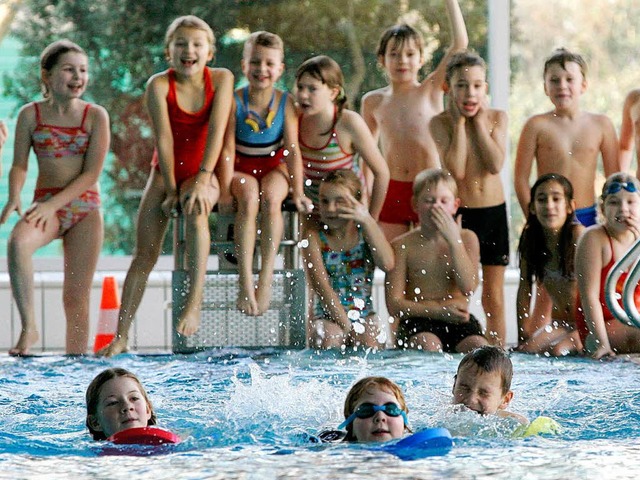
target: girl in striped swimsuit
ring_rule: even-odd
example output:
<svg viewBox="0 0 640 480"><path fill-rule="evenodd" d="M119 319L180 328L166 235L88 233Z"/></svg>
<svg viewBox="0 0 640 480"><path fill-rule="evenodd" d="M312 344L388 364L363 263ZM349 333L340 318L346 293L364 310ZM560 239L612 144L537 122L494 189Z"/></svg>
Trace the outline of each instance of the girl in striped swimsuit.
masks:
<svg viewBox="0 0 640 480"><path fill-rule="evenodd" d="M320 181L331 171L339 169L353 169L364 180L360 167L355 159L357 153L374 175L369 195L369 209L372 216L377 220L385 198L389 181L389 169L376 144L365 122L358 113L345 108L347 100L344 88L344 79L339 65L328 56L316 56L304 62L296 71L296 92L299 109L299 141L305 179L305 195L311 199L317 208Z"/></svg>

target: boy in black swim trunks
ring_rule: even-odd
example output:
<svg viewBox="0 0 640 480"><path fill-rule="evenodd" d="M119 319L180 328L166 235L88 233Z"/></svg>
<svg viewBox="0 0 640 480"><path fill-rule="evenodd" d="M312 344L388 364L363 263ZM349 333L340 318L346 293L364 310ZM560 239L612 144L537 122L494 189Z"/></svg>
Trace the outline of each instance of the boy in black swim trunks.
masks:
<svg viewBox="0 0 640 480"><path fill-rule="evenodd" d="M456 183L452 175L442 169L427 169L418 174L413 185L413 207L419 218L419 227L397 238L392 243L396 257L396 266L386 277L386 300L388 311L397 319L397 342L399 347L421 349L429 351L466 352L488 343L483 335L481 325L469 312L469 299L478 285L479 245L477 237L471 230L461 228L460 219L453 218L459 205Z"/></svg>
<svg viewBox="0 0 640 480"><path fill-rule="evenodd" d="M432 119L430 123L430 130L438 149L443 166L451 172L458 184L461 207L458 211L462 218L462 226L476 232L480 245L480 259L483 271L482 304L486 315L487 337L492 344L503 345L506 335L504 297L504 277L509 258L508 226L505 199L500 174L505 160L507 125L507 114L503 111L489 108L487 95L486 68L484 60L476 54L468 51L454 54L447 64L446 83L448 90L448 105L446 110Z"/></svg>

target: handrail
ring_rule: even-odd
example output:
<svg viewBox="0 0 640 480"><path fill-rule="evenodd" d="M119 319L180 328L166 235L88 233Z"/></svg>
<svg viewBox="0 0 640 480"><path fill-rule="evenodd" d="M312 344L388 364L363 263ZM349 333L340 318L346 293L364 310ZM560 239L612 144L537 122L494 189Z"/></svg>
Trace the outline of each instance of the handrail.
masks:
<svg viewBox="0 0 640 480"><path fill-rule="evenodd" d="M616 318L621 322L630 326L640 328L640 313L637 308L634 297L636 288L640 280L640 238L632 246L614 265L607 276L605 283L605 300L609 309ZM617 300L616 286L621 275L631 267L630 272L624 284L622 295L624 309Z"/></svg>

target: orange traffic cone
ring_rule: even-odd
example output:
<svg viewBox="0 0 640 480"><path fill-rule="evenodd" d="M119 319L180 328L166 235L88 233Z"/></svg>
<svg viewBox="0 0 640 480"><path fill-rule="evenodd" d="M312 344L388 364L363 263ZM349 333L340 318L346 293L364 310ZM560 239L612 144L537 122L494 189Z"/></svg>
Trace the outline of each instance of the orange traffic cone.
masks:
<svg viewBox="0 0 640 480"><path fill-rule="evenodd" d="M93 348L94 353L108 345L113 339L117 330L118 316L120 304L117 284L114 276L108 276L103 279L102 295L98 323L98 327Z"/></svg>

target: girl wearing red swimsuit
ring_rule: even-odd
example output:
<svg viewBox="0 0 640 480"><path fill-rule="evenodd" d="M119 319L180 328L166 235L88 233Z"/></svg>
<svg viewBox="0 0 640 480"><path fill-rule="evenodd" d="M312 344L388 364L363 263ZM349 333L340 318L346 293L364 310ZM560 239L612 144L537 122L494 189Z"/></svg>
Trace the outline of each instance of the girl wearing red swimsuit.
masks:
<svg viewBox="0 0 640 480"><path fill-rule="evenodd" d="M640 236L640 183L636 178L624 173L617 173L610 176L604 184L600 203L604 219L604 224L589 227L578 242L576 253L576 271L584 321L577 317L578 328L585 338L584 342L585 348L594 358L599 359L605 356L613 356L617 353L640 353L640 329L616 321L603 304L604 282L609 271L615 263L633 244Z"/></svg>

